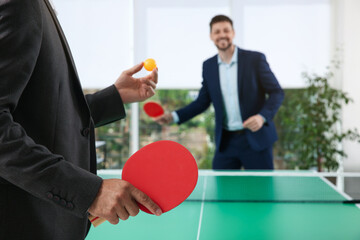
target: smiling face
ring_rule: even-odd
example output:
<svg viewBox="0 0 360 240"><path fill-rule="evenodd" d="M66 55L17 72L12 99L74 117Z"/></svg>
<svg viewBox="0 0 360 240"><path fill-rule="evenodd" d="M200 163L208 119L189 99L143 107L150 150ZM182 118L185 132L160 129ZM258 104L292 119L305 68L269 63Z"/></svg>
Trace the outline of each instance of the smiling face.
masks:
<svg viewBox="0 0 360 240"><path fill-rule="evenodd" d="M213 24L211 28L210 37L220 52L221 51L225 51L230 48L233 44L233 38L235 37L235 33L232 26L230 22L224 21L220 22L218 22Z"/></svg>

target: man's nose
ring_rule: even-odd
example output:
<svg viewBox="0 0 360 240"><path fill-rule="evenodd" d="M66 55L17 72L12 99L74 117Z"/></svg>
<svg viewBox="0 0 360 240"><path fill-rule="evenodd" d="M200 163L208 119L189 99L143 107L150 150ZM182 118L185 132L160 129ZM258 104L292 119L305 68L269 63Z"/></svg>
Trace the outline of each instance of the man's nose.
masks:
<svg viewBox="0 0 360 240"><path fill-rule="evenodd" d="M227 34L223 31L221 31L219 35L221 37L225 37L226 35Z"/></svg>

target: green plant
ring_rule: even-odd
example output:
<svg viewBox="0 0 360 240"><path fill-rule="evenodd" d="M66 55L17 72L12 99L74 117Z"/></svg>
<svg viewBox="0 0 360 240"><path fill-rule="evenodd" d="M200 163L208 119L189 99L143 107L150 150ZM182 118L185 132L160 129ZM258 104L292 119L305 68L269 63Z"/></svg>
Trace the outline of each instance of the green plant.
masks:
<svg viewBox="0 0 360 240"><path fill-rule="evenodd" d="M302 169L308 169L316 166L319 172L324 168L330 171L338 169L338 159L342 157L346 157L346 153L342 150L341 145L342 141L346 139L360 142L360 136L357 129L349 130L341 130L341 110L343 105L347 105L352 101L348 94L338 89L332 88L329 84L329 80L335 77L330 68L323 76L305 73L303 75L307 83L307 87L298 91L292 93L291 98L286 98L288 102L280 110L278 116L282 120L277 129L282 129L281 137L282 142L281 151L285 159L293 166L295 165Z"/></svg>

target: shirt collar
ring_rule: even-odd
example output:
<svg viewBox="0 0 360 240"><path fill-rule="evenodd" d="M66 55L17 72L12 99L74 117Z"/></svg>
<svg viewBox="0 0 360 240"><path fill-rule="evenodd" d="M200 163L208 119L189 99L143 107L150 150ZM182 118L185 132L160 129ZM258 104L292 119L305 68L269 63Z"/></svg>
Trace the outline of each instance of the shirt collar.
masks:
<svg viewBox="0 0 360 240"><path fill-rule="evenodd" d="M235 45L235 49L231 60L229 64L230 65L234 64L234 63L238 62L238 49ZM218 54L217 58L219 66L221 64L228 64L224 62L223 62Z"/></svg>

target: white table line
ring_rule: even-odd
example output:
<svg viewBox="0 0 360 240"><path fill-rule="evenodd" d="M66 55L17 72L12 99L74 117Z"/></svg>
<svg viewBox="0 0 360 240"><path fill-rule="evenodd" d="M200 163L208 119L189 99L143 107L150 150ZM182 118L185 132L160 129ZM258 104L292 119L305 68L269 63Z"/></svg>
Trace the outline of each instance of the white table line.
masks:
<svg viewBox="0 0 360 240"><path fill-rule="evenodd" d="M205 175L204 184L203 192L202 196L202 200L200 212L199 222L197 236L197 240L201 239L200 238L201 227L202 223L203 212L205 201L204 202L205 198L205 197L207 182L207 178Z"/></svg>

